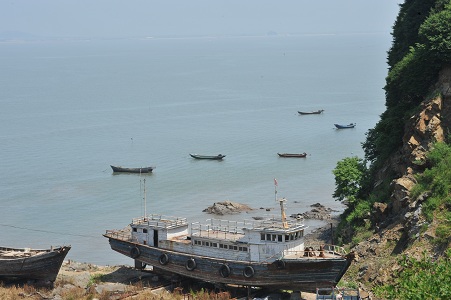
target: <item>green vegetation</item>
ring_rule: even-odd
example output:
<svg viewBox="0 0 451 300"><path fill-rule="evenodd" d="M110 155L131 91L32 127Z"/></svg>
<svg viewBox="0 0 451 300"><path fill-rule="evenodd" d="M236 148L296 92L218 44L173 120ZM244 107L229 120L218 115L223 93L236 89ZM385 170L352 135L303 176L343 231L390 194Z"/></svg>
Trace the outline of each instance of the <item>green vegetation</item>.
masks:
<svg viewBox="0 0 451 300"><path fill-rule="evenodd" d="M106 275L102 274L93 274L95 275L91 275L91 276L88 283L87 287L89 287L95 284L97 284L104 281L104 276Z"/></svg>
<svg viewBox="0 0 451 300"><path fill-rule="evenodd" d="M451 0L406 0L400 6L400 11L393 28L393 42L387 58L389 69L384 89L386 93L386 109L376 126L366 133L366 139L362 144L365 155L363 160L356 157L346 158L339 162L333 171L336 182L336 189L333 195L337 200L347 202L348 206L337 229L335 240L341 243L356 244L373 235L377 220L370 213L375 202L387 203L391 197L390 182L401 175L395 173L395 169L390 169L389 160L400 149L408 120L421 109L420 105L423 101L442 96L437 84L440 71L451 66ZM422 174L416 174L417 185L411 190L410 199L420 201L422 214L426 222L420 225L422 233L429 231L434 236L432 245L434 253L439 258L433 259L425 255L421 260L405 257L399 262L401 269L393 274L394 281L392 285L378 287L375 292L382 298L393 299L451 299L451 249L442 255L451 243L451 146L449 142L435 143L428 154L426 160L412 162L418 170L424 170ZM409 243L403 243L398 250L409 247Z"/></svg>
<svg viewBox="0 0 451 300"><path fill-rule="evenodd" d="M336 188L333 197L338 198L338 200L342 201L346 199L349 203L349 205L354 207L357 203L357 199L364 177L364 175L367 171L366 166L362 159L360 159L356 156L352 157L345 158L337 163L337 167L332 171L335 176Z"/></svg>
<svg viewBox="0 0 451 300"><path fill-rule="evenodd" d="M386 105L387 109L381 116L380 120L375 127L367 132L367 139L362 145L365 152L365 158L373 164L373 169L377 170L391 154L395 152L401 144L405 123L425 97L431 93L431 88L437 80L439 72L443 67L451 63L451 5L449 0L410 0L400 5L400 12L393 28L393 44L388 53L389 73L386 79Z"/></svg>
<svg viewBox="0 0 451 300"><path fill-rule="evenodd" d="M427 158L428 163L431 167L427 169L421 174L416 177L418 182L411 192L412 197L417 197L425 193L430 194L427 200L423 205L423 212L428 222L432 222L434 218L438 224L436 231L436 242L440 244L445 244L449 242L451 238L451 145L444 143L436 143Z"/></svg>
<svg viewBox="0 0 451 300"><path fill-rule="evenodd" d="M444 257L442 257L435 261L425 254L421 260L418 260L404 256L400 262L402 268L394 274L396 278L395 284L376 289L377 296L387 299L439 299L451 299L451 250L449 249Z"/></svg>

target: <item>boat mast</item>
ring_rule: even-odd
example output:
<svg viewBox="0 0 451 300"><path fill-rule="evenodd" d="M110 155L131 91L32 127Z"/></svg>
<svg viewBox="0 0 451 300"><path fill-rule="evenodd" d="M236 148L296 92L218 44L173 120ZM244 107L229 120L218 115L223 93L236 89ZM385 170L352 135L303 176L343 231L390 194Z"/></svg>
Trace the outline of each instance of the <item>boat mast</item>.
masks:
<svg viewBox="0 0 451 300"><path fill-rule="evenodd" d="M286 203L286 199L284 198L280 199L279 200L281 211L281 215L282 225L284 229L288 228L288 225L285 211L284 206L285 201Z"/></svg>
<svg viewBox="0 0 451 300"><path fill-rule="evenodd" d="M147 216L146 207L146 180L145 178L143 179L144 183L144 195L143 199L144 203L144 218L148 217Z"/></svg>

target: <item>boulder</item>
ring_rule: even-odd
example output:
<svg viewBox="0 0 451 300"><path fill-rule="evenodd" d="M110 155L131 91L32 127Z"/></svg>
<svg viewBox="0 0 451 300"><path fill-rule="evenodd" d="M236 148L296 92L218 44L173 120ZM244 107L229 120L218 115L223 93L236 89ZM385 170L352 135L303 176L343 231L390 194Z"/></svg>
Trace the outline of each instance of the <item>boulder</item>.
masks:
<svg viewBox="0 0 451 300"><path fill-rule="evenodd" d="M217 202L215 203L211 206L202 211L211 214L221 215L232 214L237 214L246 211L251 211L252 209L247 205L229 201L225 201L221 202Z"/></svg>

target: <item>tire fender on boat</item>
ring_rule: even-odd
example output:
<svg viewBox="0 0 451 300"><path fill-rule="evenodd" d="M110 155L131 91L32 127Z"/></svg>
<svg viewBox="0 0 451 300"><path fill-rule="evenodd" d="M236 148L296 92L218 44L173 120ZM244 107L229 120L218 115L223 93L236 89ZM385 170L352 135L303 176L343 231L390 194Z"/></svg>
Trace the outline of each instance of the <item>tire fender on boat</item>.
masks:
<svg viewBox="0 0 451 300"><path fill-rule="evenodd" d="M165 265L169 262L169 258L167 254L166 253L162 253L159 258L159 262L161 265Z"/></svg>
<svg viewBox="0 0 451 300"><path fill-rule="evenodd" d="M278 269L284 269L285 267L285 261L279 259L275 261L276 265Z"/></svg>
<svg viewBox="0 0 451 300"><path fill-rule="evenodd" d="M140 256L140 252L139 248L135 247L134 247L130 250L130 254L131 258L135 259L139 257Z"/></svg>
<svg viewBox="0 0 451 300"><path fill-rule="evenodd" d="M219 272L221 276L225 278L229 276L231 271L229 266L226 264L222 264L220 268L219 267Z"/></svg>
<svg viewBox="0 0 451 300"><path fill-rule="evenodd" d="M249 278L253 277L255 273L255 271L253 267L251 266L246 266L243 271L243 273L244 277Z"/></svg>
<svg viewBox="0 0 451 300"><path fill-rule="evenodd" d="M196 267L197 265L195 260L193 259L195 258L191 258L187 260L185 264L185 268L189 271L193 271Z"/></svg>

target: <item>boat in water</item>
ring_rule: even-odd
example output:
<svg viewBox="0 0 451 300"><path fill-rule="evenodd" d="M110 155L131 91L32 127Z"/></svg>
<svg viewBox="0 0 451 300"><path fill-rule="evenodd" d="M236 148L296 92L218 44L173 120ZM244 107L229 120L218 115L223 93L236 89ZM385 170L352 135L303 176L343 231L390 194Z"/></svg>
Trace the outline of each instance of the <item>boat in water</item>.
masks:
<svg viewBox="0 0 451 300"><path fill-rule="evenodd" d="M325 111L322 108L321 110L306 112L302 111L298 111L299 114L302 115L307 115L316 114L320 114Z"/></svg>
<svg viewBox="0 0 451 300"><path fill-rule="evenodd" d="M277 153L279 157L294 158L302 158L307 156L307 153L303 152L305 153Z"/></svg>
<svg viewBox="0 0 451 300"><path fill-rule="evenodd" d="M218 160L222 160L226 155L219 154L217 155L204 155L194 154L190 154L191 157L197 159L201 159Z"/></svg>
<svg viewBox="0 0 451 300"><path fill-rule="evenodd" d="M151 173L155 167L148 167L134 168L130 168L118 166L115 166L111 165L113 172L117 172L134 173Z"/></svg>
<svg viewBox="0 0 451 300"><path fill-rule="evenodd" d="M334 124L334 126L338 129L343 129L354 128L356 125L356 123L349 123L351 124L344 125L338 124Z"/></svg>
<svg viewBox="0 0 451 300"><path fill-rule="evenodd" d="M251 287L260 287L315 292L317 288L335 286L346 272L353 259L353 253L347 254L343 248L335 245L324 245L316 249L304 246L304 234L306 227L302 219L287 220L284 209L285 199L280 199L281 218L272 217L261 220L235 221L220 219L211 219L202 224L198 222L189 224L186 218L154 214L146 215L133 219L129 226L119 230L107 230L104 236L108 239L112 250L134 259L136 268L144 268L147 264L166 272L216 284L230 284Z"/></svg>
<svg viewBox="0 0 451 300"><path fill-rule="evenodd" d="M71 246L63 246L59 247L51 247L47 249L17 248L0 247L0 279L29 280L33 280L47 282L54 282L60 269L65 257L71 248Z"/></svg>

